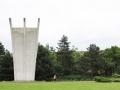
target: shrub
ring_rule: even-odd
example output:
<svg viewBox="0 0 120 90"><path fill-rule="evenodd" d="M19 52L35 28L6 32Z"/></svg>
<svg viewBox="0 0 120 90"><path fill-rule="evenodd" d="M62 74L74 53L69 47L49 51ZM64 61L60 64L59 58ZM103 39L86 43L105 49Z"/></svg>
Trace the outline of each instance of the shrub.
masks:
<svg viewBox="0 0 120 90"><path fill-rule="evenodd" d="M112 78L112 81L115 82L120 82L120 78Z"/></svg>
<svg viewBox="0 0 120 90"><path fill-rule="evenodd" d="M120 80L119 79L115 79L115 80L112 81L114 82L120 82Z"/></svg>
<svg viewBox="0 0 120 90"><path fill-rule="evenodd" d="M100 76L95 76L94 78L96 82L111 82L113 81L109 78L104 77Z"/></svg>
<svg viewBox="0 0 120 90"><path fill-rule="evenodd" d="M94 79L95 81L100 82L101 82L101 77L99 76L95 76Z"/></svg>
<svg viewBox="0 0 120 90"><path fill-rule="evenodd" d="M111 76L115 78L120 78L120 75L116 73L115 73Z"/></svg>
<svg viewBox="0 0 120 90"><path fill-rule="evenodd" d="M89 77L91 76L85 75L68 75L66 76L58 76L57 80L60 81L86 81L84 80L88 81L93 80Z"/></svg>

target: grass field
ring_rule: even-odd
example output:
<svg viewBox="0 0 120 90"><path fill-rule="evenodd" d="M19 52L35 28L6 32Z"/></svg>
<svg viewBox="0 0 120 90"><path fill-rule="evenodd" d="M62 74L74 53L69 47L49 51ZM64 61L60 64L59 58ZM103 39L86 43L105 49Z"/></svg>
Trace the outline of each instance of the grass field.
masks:
<svg viewBox="0 0 120 90"><path fill-rule="evenodd" d="M41 82L25 83L19 83L17 82L18 83L12 82L0 82L0 90L120 90L120 83L106 83L90 82L79 82L75 81L77 82L54 82L56 83L50 82Z"/></svg>

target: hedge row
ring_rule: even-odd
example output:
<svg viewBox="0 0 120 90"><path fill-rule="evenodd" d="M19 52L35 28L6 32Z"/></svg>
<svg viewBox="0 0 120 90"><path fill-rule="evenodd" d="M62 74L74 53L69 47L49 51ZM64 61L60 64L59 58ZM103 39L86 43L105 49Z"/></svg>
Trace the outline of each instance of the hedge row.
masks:
<svg viewBox="0 0 120 90"><path fill-rule="evenodd" d="M66 76L58 76L57 81L91 81L92 80L90 76L86 75L68 75Z"/></svg>
<svg viewBox="0 0 120 90"><path fill-rule="evenodd" d="M120 78L111 78L99 76L95 76L94 79L96 82L120 82Z"/></svg>

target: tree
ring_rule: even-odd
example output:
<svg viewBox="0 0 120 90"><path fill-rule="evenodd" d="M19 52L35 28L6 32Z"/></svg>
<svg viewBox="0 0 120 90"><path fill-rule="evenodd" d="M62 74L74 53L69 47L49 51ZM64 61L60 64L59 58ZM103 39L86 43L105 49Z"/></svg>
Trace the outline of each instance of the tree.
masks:
<svg viewBox="0 0 120 90"><path fill-rule="evenodd" d="M53 78L54 73L54 69L52 63L52 59L51 61L50 54L51 54L49 50L48 45L45 47L42 45L38 44L38 50L36 62L36 69L35 76L35 80L50 80L51 78L52 76Z"/></svg>
<svg viewBox="0 0 120 90"><path fill-rule="evenodd" d="M1 67L0 68L0 80L8 80L6 81L11 80L9 81L13 80L14 80L14 75L13 62L13 58L11 53L7 50L5 51L5 55L3 55L3 57L1 61L0 62Z"/></svg>
<svg viewBox="0 0 120 90"><path fill-rule="evenodd" d="M11 53L7 50L5 50L5 49L1 42L0 43L0 80L14 80L14 76L13 63L13 58Z"/></svg>
<svg viewBox="0 0 120 90"><path fill-rule="evenodd" d="M73 66L73 72L72 70L73 74L78 75L82 73L83 74L81 71L80 65L81 67L80 63L82 55L83 57L83 52L79 51L76 51L79 49L74 46L72 46L72 51L75 51L72 53L73 63L74 63Z"/></svg>
<svg viewBox="0 0 120 90"><path fill-rule="evenodd" d="M0 43L0 61L4 60L3 59L4 54L5 56L5 49L1 42ZM0 65L1 65L1 64L0 63Z"/></svg>
<svg viewBox="0 0 120 90"><path fill-rule="evenodd" d="M69 51L70 50L69 47L70 42L68 42L68 37L64 35L63 36L61 39L62 40L59 40L58 46L60 47L57 47L58 50L63 51Z"/></svg>
<svg viewBox="0 0 120 90"><path fill-rule="evenodd" d="M0 41L0 56L5 54L5 50L4 47Z"/></svg>
<svg viewBox="0 0 120 90"><path fill-rule="evenodd" d="M60 39L58 45L57 50L58 48L57 56L57 60L59 64L60 70L59 68L60 72L57 72L62 74L64 75L68 75L71 74L72 70L73 62L72 54L73 52L74 51L70 50L69 46L70 42L68 42L68 37L64 35L63 36L61 39L61 41Z"/></svg>
<svg viewBox="0 0 120 90"><path fill-rule="evenodd" d="M106 75L112 76L111 75L114 73L119 73L120 75L120 48L116 46L111 46L111 48L109 48L105 49L104 53L104 57L106 60L106 65L105 69Z"/></svg>
<svg viewBox="0 0 120 90"><path fill-rule="evenodd" d="M81 67L84 71L89 72L90 72L92 78L94 75L99 75L104 69L105 61L103 57L103 55L100 51L99 47L94 44L90 44L90 45L87 49L88 51L84 53L84 55L81 59Z"/></svg>

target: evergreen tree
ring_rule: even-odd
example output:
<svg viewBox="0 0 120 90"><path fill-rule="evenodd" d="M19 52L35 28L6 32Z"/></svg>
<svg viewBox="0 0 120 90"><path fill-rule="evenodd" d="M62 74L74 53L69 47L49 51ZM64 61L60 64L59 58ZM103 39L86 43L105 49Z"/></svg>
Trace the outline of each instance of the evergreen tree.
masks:
<svg viewBox="0 0 120 90"><path fill-rule="evenodd" d="M4 55L5 54L5 50L4 47L0 41L0 56Z"/></svg>
<svg viewBox="0 0 120 90"><path fill-rule="evenodd" d="M36 62L36 69L35 76L35 80L51 80L51 76L52 78L54 74L54 69L52 63L52 61L50 57L50 52L48 46L48 44L45 48L43 45L38 44L38 50Z"/></svg>
<svg viewBox="0 0 120 90"><path fill-rule="evenodd" d="M14 80L14 75L13 62L13 58L11 53L7 50L6 49L5 54L0 62L1 67L0 68L0 80L8 80L6 81L11 80L9 81Z"/></svg>
<svg viewBox="0 0 120 90"><path fill-rule="evenodd" d="M0 80L14 80L14 76L13 65L13 58L11 53L7 50L5 50L5 49L1 42L0 43Z"/></svg>
<svg viewBox="0 0 120 90"><path fill-rule="evenodd" d="M70 42L68 42L68 37L64 35L63 36L61 39L62 40L59 40L58 46L60 46L56 48L58 49L57 56L57 60L59 64L59 68L60 66L58 73L60 73L64 75L68 75L72 73L73 61L72 55L73 51L71 50L70 50L69 46Z"/></svg>
<svg viewBox="0 0 120 90"><path fill-rule="evenodd" d="M90 72L92 78L94 75L98 75L102 73L104 69L105 63L105 59L104 61L103 55L100 51L99 47L94 44L90 44L90 45L87 49L88 51L84 53L84 55L81 59L81 66L82 70L87 71L85 72Z"/></svg>

